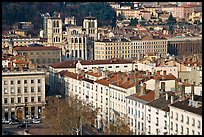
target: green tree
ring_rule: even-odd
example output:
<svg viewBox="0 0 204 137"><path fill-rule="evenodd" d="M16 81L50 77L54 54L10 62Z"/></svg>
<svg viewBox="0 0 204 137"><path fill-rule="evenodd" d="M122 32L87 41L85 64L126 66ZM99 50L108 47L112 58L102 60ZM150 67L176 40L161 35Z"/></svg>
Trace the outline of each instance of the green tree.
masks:
<svg viewBox="0 0 204 137"><path fill-rule="evenodd" d="M130 24L128 25L132 26L136 26L138 23L138 19L136 18L132 19L131 17Z"/></svg>
<svg viewBox="0 0 204 137"><path fill-rule="evenodd" d="M170 15L168 19L167 20L167 24L169 25L173 25L177 23L175 16L174 18L171 12Z"/></svg>
<svg viewBox="0 0 204 137"><path fill-rule="evenodd" d="M171 12L170 15L168 19L167 18L167 23L169 26L169 33L172 34L174 30L173 28L174 26L177 22L176 23L176 18L173 17L172 13Z"/></svg>
<svg viewBox="0 0 204 137"><path fill-rule="evenodd" d="M120 14L117 16L117 20L120 21L124 20L124 15Z"/></svg>

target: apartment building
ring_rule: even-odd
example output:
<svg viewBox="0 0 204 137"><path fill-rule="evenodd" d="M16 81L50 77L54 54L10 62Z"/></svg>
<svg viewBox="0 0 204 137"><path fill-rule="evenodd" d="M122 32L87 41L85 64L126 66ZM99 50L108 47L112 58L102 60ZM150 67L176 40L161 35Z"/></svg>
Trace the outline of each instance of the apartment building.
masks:
<svg viewBox="0 0 204 137"><path fill-rule="evenodd" d="M37 70L30 70L26 71L5 71L7 72L2 71L2 119L9 120L16 118L20 120L27 118L25 117L32 118L35 116L41 117L43 110L45 106L45 73L41 71Z"/></svg>
<svg viewBox="0 0 204 137"><path fill-rule="evenodd" d="M151 53L156 53L162 55L160 56L165 56L167 53L167 41L166 39L158 38L160 39L155 38L153 39L140 39L136 40L132 39L131 41L126 40L116 41L110 40L106 40L98 41L94 42L95 50L94 48L95 57L96 61L98 59L104 60L112 58L117 58L130 59L132 58L139 59L146 54Z"/></svg>
<svg viewBox="0 0 204 137"><path fill-rule="evenodd" d="M188 56L194 54L201 54L202 52L202 38L200 37L171 37L173 38L168 38L168 53L171 54L175 55L176 56Z"/></svg>
<svg viewBox="0 0 204 137"><path fill-rule="evenodd" d="M188 82L192 84L193 84L194 81L196 85L202 85L202 67L200 66L191 66L190 69L191 67L190 71L180 71L179 74L179 78L180 78L182 82Z"/></svg>
<svg viewBox="0 0 204 137"><path fill-rule="evenodd" d="M32 37L14 37L16 38L12 38L13 44L14 47L19 46L23 46L27 47L28 45L36 43L40 43L40 38L38 37L34 38L36 37L30 38ZM11 38L6 37L2 37L2 48L5 48L10 46L11 44Z"/></svg>
<svg viewBox="0 0 204 137"><path fill-rule="evenodd" d="M190 98L187 98L174 103L169 106L170 108L170 135L202 135L202 96L198 96L191 92L192 93Z"/></svg>
<svg viewBox="0 0 204 137"><path fill-rule="evenodd" d="M134 81L135 77L134 72L131 73L119 72L118 73L114 72L91 71L85 72L83 70L79 70L75 73L67 71L68 70L63 70L63 71L56 73L53 81L50 81L52 86L51 89L54 89L52 94L60 94L64 97L67 97L69 95L75 95L79 98L91 104L96 108L100 108L99 113L96 124L99 129L105 130L109 126L110 122L115 124L118 116L122 117L125 122L126 120L126 101L125 97L130 95L136 93L136 90ZM141 80L142 75L139 74L140 80ZM61 88L55 88L59 86Z"/></svg>
<svg viewBox="0 0 204 137"><path fill-rule="evenodd" d="M33 45L35 46L25 47L15 47L14 50L14 55L23 55L30 59L33 64L37 64L39 66L43 66L48 65L52 63L60 62L61 60L61 49L57 47L51 46L35 45L37 46Z"/></svg>
<svg viewBox="0 0 204 137"><path fill-rule="evenodd" d="M159 88L160 88L162 92L169 91L175 91L175 89L177 78L173 75L171 74L167 75L165 70L162 75L161 73L160 75L160 71L156 71L158 72L152 77L150 75L146 77L151 77L143 82L146 84L146 88L150 90L155 90L155 87L156 81L160 80L159 81Z"/></svg>
<svg viewBox="0 0 204 137"><path fill-rule="evenodd" d="M170 133L170 124L169 120L170 118L169 105L174 102L178 99L178 96L175 95L171 92L166 92L165 94L161 95L158 99L154 100L151 102L147 103L146 108L146 116L145 114L146 120L146 135L169 135Z"/></svg>
<svg viewBox="0 0 204 137"><path fill-rule="evenodd" d="M145 125L146 121L145 114L146 104L149 102L153 101L155 97L155 92L150 90L146 90L145 84L141 89L142 90L136 93L126 97L126 102L127 115L128 121L130 128L133 132L133 134L138 135L145 135L146 131L146 127Z"/></svg>
<svg viewBox="0 0 204 137"><path fill-rule="evenodd" d="M140 16L140 10L136 9L116 9L116 14L117 16L122 15L127 19L135 18L139 18Z"/></svg>

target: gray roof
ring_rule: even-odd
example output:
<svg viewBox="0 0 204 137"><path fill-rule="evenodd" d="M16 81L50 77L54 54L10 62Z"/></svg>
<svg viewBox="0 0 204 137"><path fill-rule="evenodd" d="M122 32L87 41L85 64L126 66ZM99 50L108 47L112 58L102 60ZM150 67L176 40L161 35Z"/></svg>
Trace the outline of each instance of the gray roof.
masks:
<svg viewBox="0 0 204 137"><path fill-rule="evenodd" d="M166 100L166 96L164 95L158 98L159 99L154 100L151 102L147 103L147 105L157 108L163 110L168 110L168 107L171 103L171 96L168 96L168 100ZM176 101L179 97L178 96L174 96L174 101Z"/></svg>
<svg viewBox="0 0 204 137"><path fill-rule="evenodd" d="M186 100L176 102L170 105L171 106L181 109L186 111L200 115L202 115L202 106L201 106L197 108L193 107L194 106L189 106L189 100L191 99L186 98L188 99L184 99ZM202 102L202 96L200 96L194 95L194 101L198 101Z"/></svg>

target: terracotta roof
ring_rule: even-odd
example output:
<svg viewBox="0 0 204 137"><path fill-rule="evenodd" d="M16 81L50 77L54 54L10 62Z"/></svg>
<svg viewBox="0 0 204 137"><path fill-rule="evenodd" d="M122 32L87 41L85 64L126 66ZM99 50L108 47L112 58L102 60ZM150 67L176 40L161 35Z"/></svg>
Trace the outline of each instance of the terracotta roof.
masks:
<svg viewBox="0 0 204 137"><path fill-rule="evenodd" d="M108 78L104 78L99 80L94 81L97 83L107 86L112 83L118 80L118 78L115 72L114 74L111 74L113 75Z"/></svg>
<svg viewBox="0 0 204 137"><path fill-rule="evenodd" d="M80 80L84 78L84 76L80 74L75 73L67 71L68 70L65 70L58 72L61 76L63 76L67 77L65 76L69 77ZM77 75L78 75L78 76L77 77Z"/></svg>
<svg viewBox="0 0 204 137"><path fill-rule="evenodd" d="M147 90L147 93L145 95L141 95L138 93L130 95L132 97L137 98L141 100L143 100L149 102L154 100L155 96L155 92L150 90Z"/></svg>
<svg viewBox="0 0 204 137"><path fill-rule="evenodd" d="M62 62L51 64L50 66L54 68L74 68L76 67L76 63L79 61L81 61L79 62L83 65L92 65L107 64L127 64L132 63L132 60L115 59L108 59L110 60L67 60Z"/></svg>
<svg viewBox="0 0 204 137"><path fill-rule="evenodd" d="M15 47L14 50L19 51L32 51L45 50L60 50L62 49L57 47L51 46L49 47L45 46L47 47L43 46L45 47L35 46L37 47Z"/></svg>
<svg viewBox="0 0 204 137"><path fill-rule="evenodd" d="M24 60L20 59L22 60L17 60L13 62L16 64L28 64L28 62Z"/></svg>
<svg viewBox="0 0 204 137"><path fill-rule="evenodd" d="M154 78L156 80L176 80L177 78L173 75L171 73L168 75L155 75Z"/></svg>
<svg viewBox="0 0 204 137"><path fill-rule="evenodd" d="M92 72L85 72L89 75L91 75L95 77L101 77L103 75L100 73L94 72L96 73Z"/></svg>
<svg viewBox="0 0 204 137"><path fill-rule="evenodd" d="M115 83L114 84L114 85L122 88L127 89L132 87L136 85L132 82L133 81L127 80L127 81L123 79Z"/></svg>

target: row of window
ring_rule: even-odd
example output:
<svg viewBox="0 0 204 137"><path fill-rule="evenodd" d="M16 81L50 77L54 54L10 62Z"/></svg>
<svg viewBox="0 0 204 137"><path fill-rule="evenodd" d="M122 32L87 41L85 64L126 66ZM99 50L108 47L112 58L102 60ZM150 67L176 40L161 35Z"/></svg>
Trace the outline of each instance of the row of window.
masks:
<svg viewBox="0 0 204 137"><path fill-rule="evenodd" d="M21 84L22 82L22 80L17 80L13 81L15 80L10 80L10 85L14 85L14 82L16 82L16 84ZM28 84L29 81L31 84L35 83L35 81L36 80L24 80L23 82L24 84ZM4 80L4 85L8 85L9 80ZM41 81L39 78L36 82L38 83L42 82Z"/></svg>
<svg viewBox="0 0 204 137"><path fill-rule="evenodd" d="M175 119L177 121L181 120L179 121L183 123L184 121L184 115L182 114L180 115L180 119L178 119L178 113L175 113L176 117L175 115ZM189 117L187 116L185 117L186 121L185 119L186 123L184 124L189 124ZM192 126L195 126L196 122L195 124L195 118L192 118ZM200 124L201 124L199 120L197 122L198 127L196 128L200 128ZM173 119L174 118L173 115L173 111L171 111L171 119Z"/></svg>
<svg viewBox="0 0 204 137"><path fill-rule="evenodd" d="M183 135L184 133L184 127L182 126L180 126L180 133L178 130L178 125L176 122L175 127L175 132L180 134ZM189 135L189 128L186 128L186 135ZM173 122L171 122L171 131L173 131ZM193 129L191 134L194 135L195 135L195 131ZM196 133L199 135L200 135L200 132Z"/></svg>
<svg viewBox="0 0 204 137"><path fill-rule="evenodd" d="M136 42L132 43L134 42L128 43L121 43L123 42L119 43L107 43L104 45L144 45L151 44L149 45L156 44L165 44L168 42L164 41L159 41L161 42ZM100 45L100 44L99 43L99 45ZM103 45L103 44L102 43L102 45Z"/></svg>
<svg viewBox="0 0 204 137"><path fill-rule="evenodd" d="M22 98L20 97L17 98L17 103L27 103L28 101L28 97L24 97L24 102L22 102ZM35 101L35 97L33 95L30 99L30 102L34 103ZM15 102L15 100L12 96L12 98L9 99L11 99L10 102L12 104L16 103ZM8 103L8 98L4 98L4 104L8 104L9 102ZM41 102L41 96L38 96L37 101L36 99L37 102Z"/></svg>
<svg viewBox="0 0 204 137"><path fill-rule="evenodd" d="M22 88L21 87L17 87L17 93L20 94L22 93ZM15 89L16 88L12 87L10 89L11 94L14 94L15 93ZM31 93L34 93L35 92L35 88L33 87L30 88ZM24 87L24 93L28 93L28 87ZM4 88L4 94L8 94L8 88ZM41 86L38 86L37 92L41 92Z"/></svg>

